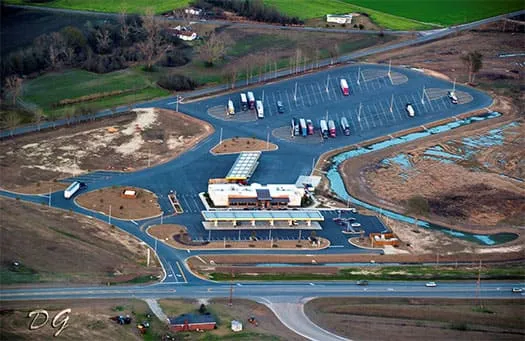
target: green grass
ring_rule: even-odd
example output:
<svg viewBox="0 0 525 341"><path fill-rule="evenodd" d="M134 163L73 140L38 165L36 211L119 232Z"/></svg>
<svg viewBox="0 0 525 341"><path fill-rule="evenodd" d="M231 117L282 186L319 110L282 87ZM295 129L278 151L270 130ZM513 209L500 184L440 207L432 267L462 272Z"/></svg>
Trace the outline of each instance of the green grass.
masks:
<svg viewBox="0 0 525 341"><path fill-rule="evenodd" d="M58 73L50 73L25 82L22 99L26 102L33 103L42 108L48 116L60 116L66 109L62 107L53 109L53 105L64 99L81 97L86 95L111 91L136 89L138 90L122 94L86 102L76 105L86 105L93 109L102 109L138 101L148 100L156 97L167 96L170 92L155 86L155 78L161 73L144 73L137 67L105 74L98 74L76 69Z"/></svg>
<svg viewBox="0 0 525 341"><path fill-rule="evenodd" d="M398 267L386 266L384 267L366 269L370 272L365 275L358 273L362 270L358 268L346 268L341 270L335 275L309 274L261 274L256 276L244 274L235 274L235 280L279 281L284 280L357 280L361 279L374 280L468 280L478 279L478 270L476 267L470 268L457 268L434 266L416 266ZM481 278L484 280L505 280L516 279L521 280L525 279L525 271L521 264L516 266L485 268L481 269ZM221 281L231 280L231 274L227 273L212 273L210 279Z"/></svg>
<svg viewBox="0 0 525 341"><path fill-rule="evenodd" d="M277 49L289 49L293 48L296 44L296 42L283 36L270 34L259 34L255 35L249 35L241 39L236 41L234 45L228 49L228 55L233 57L244 56L249 54L256 50Z"/></svg>
<svg viewBox="0 0 525 341"><path fill-rule="evenodd" d="M23 283L37 283L41 281L41 277L39 273L21 264L17 267L11 266L2 266L0 269L0 284L5 285Z"/></svg>
<svg viewBox="0 0 525 341"><path fill-rule="evenodd" d="M388 29L397 30L419 30L435 28L433 25L426 24L412 19L402 17L379 11L374 10L351 4L351 1L346 2L342 0L292 0L264 0L264 2L274 6L282 12L290 16L296 16L303 20L323 17L327 14L342 14L356 12L363 12L368 13L373 21L378 25Z"/></svg>
<svg viewBox="0 0 525 341"><path fill-rule="evenodd" d="M347 3L356 5L382 12L423 22L444 25L450 25L474 21L489 17L524 9L525 7L524 0L426 0L423 2L419 0L342 0Z"/></svg>
<svg viewBox="0 0 525 341"><path fill-rule="evenodd" d="M11 4L40 6L44 7L61 8L77 10L81 10L103 12L119 12L122 5L125 5L128 13L136 13L143 14L146 8L150 7L154 9L155 13L162 13L171 10L188 6L191 0L130 0L126 1L114 0L91 0L87 1L81 0L56 0L48 2L37 3L27 2L23 0L5 0L5 3Z"/></svg>

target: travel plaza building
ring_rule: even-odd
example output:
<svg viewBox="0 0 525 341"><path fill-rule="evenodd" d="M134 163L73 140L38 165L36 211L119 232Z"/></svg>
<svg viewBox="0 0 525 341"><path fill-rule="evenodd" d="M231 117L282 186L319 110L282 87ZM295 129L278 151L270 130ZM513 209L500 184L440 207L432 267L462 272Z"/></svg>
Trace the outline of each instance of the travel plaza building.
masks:
<svg viewBox="0 0 525 341"><path fill-rule="evenodd" d="M202 212L204 220L203 224L206 229L237 229L242 228L255 229L259 228L306 229L321 229L319 222L325 219L318 210L306 210L300 209L303 197L309 194L308 188L315 187L319 181L318 177L300 177L295 184L273 184L263 185L256 183L248 185L247 182L257 167L261 152L242 152L224 179L210 179L208 186L208 196L214 207Z"/></svg>

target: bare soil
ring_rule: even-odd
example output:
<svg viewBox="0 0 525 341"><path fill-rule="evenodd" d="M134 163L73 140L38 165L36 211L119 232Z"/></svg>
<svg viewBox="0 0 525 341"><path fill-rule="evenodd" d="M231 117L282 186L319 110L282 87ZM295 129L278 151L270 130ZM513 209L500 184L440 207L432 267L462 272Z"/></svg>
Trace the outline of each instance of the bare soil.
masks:
<svg viewBox="0 0 525 341"><path fill-rule="evenodd" d="M150 267L146 269L146 249L141 242L128 234L99 221L66 211L50 208L46 206L27 203L16 200L0 198L0 207L2 219L0 244L2 252L0 254L3 284L44 283L63 283L101 284L126 282L137 277L153 275L155 277L161 275L161 269L154 259ZM11 264L16 261L22 265L16 268Z"/></svg>
<svg viewBox="0 0 525 341"><path fill-rule="evenodd" d="M223 140L222 142L211 149L211 152L215 154L227 154L238 153L246 151L270 151L277 150L278 146L272 143L267 144L266 142L258 139L252 138L245 138L239 137Z"/></svg>
<svg viewBox="0 0 525 341"><path fill-rule="evenodd" d="M74 200L81 206L94 211L101 212L106 215L109 215L110 205L111 203L111 216L120 219L144 219L162 214L156 195L149 191L140 188L130 187L122 187L121 186L104 188L86 193L79 196ZM134 190L137 194L137 198L127 198L122 196L123 190Z"/></svg>
<svg viewBox="0 0 525 341"><path fill-rule="evenodd" d="M49 187L35 185L41 182L47 182L96 170L130 171L151 166L171 160L190 148L213 132L213 127L205 122L189 116L169 110L149 108L137 110L125 115L26 135L6 140L0 142L0 187L11 190L35 192L35 186L42 188L40 193L48 193Z"/></svg>
<svg viewBox="0 0 525 341"><path fill-rule="evenodd" d="M184 226L173 224L154 225L147 230L149 234L173 247L180 249L200 250L213 249L223 249L227 248L234 249L241 249L245 248L250 249L305 249L318 250L328 247L331 243L326 239L322 238L318 238L320 245L314 247L310 242L303 240L299 241L281 240L274 240L273 245L269 240L246 241L237 241L233 240L202 242L194 242L188 234Z"/></svg>
<svg viewBox="0 0 525 341"><path fill-rule="evenodd" d="M485 310L479 309L479 301L460 299L448 299L374 298L339 298L321 298L312 300L305 305L305 312L312 321L323 328L342 336L359 340L423 340L428 339L430 334L432 340L463 340L467 339L486 340L522 340L525 335L525 318L522 302L518 300L483 300L483 306Z"/></svg>

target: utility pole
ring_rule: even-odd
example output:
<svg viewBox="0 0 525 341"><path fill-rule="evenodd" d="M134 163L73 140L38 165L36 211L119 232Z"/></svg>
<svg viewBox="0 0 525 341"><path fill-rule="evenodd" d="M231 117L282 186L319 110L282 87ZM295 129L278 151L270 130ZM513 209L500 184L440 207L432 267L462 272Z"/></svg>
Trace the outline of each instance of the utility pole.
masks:
<svg viewBox="0 0 525 341"><path fill-rule="evenodd" d="M390 112L393 113L393 107L394 95L392 94L390 106Z"/></svg>
<svg viewBox="0 0 525 341"><path fill-rule="evenodd" d="M111 224L111 203L109 206L109 213L108 220L108 224Z"/></svg>
<svg viewBox="0 0 525 341"><path fill-rule="evenodd" d="M481 309L483 308L483 306L480 294L481 278L481 271L482 263L481 258L479 264L477 283L476 288L476 295L479 300L479 304Z"/></svg>
<svg viewBox="0 0 525 341"><path fill-rule="evenodd" d="M230 288L229 304L230 308L233 304L233 283L234 273L232 269L231 273Z"/></svg>

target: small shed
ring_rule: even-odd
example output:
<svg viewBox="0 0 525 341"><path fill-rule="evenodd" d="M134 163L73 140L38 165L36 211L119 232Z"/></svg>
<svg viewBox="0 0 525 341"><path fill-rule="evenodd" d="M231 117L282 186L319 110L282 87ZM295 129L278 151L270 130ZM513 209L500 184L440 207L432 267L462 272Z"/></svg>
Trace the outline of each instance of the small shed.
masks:
<svg viewBox="0 0 525 341"><path fill-rule="evenodd" d="M137 191L130 189L126 189L122 192L121 196L122 198L126 198L133 199L137 198L138 194Z"/></svg>
<svg viewBox="0 0 525 341"><path fill-rule="evenodd" d="M190 331L211 330L216 328L216 320L212 315L208 314L183 314L175 317L168 318L169 326L170 330L174 332L186 331Z"/></svg>
<svg viewBox="0 0 525 341"><path fill-rule="evenodd" d="M239 332L243 330L243 326L241 322L236 320L232 320L231 323L231 330L235 332Z"/></svg>

